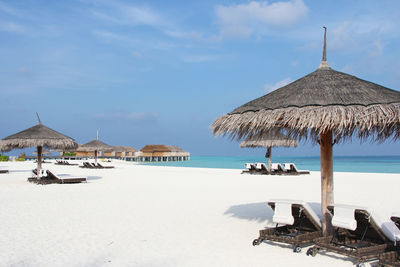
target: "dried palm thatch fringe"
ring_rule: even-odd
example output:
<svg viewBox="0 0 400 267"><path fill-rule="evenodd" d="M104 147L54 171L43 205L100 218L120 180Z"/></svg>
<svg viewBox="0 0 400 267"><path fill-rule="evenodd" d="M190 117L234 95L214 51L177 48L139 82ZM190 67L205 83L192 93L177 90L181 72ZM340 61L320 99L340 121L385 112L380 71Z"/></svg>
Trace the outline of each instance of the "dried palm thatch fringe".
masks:
<svg viewBox="0 0 400 267"><path fill-rule="evenodd" d="M10 151L14 149L22 149L28 147L34 147L41 146L45 148L46 149L50 148L55 149L74 149L77 147L77 143L71 139L72 140L62 139L50 139L52 140L45 139L41 140L35 139L16 139L12 140L1 140L0 143L0 150L3 151Z"/></svg>
<svg viewBox="0 0 400 267"><path fill-rule="evenodd" d="M281 146L290 147L295 147L299 146L297 140L290 138L290 137L283 134L279 131L279 130L275 129L274 130L268 131L258 135L252 136L247 139L240 144L240 147L253 147L251 148L260 147L277 147Z"/></svg>
<svg viewBox="0 0 400 267"><path fill-rule="evenodd" d="M108 152L109 151L113 151L113 147L107 144L106 144L99 140L96 139L88 143L81 145L77 148L77 151L87 152L102 151Z"/></svg>
<svg viewBox="0 0 400 267"><path fill-rule="evenodd" d="M75 140L69 137L47 127L40 123L37 125L32 127L7 137L0 141L0 150L5 151L9 151L15 149L22 149L28 147L37 147L41 146L45 148L64 149L75 149L78 145Z"/></svg>
<svg viewBox="0 0 400 267"><path fill-rule="evenodd" d="M268 110L264 109L257 111L249 111L242 113L233 113L227 114L217 119L211 126L213 133L217 135L229 136L233 139L237 139L248 138L252 136L257 135L275 128L286 131L289 136L300 140L303 138L312 138L313 141L317 141L321 133L332 130L335 138L339 141L350 138L355 134L363 140L370 136L376 141L382 141L392 136L395 140L400 137L400 103L393 103L389 104L379 104L368 106L359 105L345 106L340 105L324 106L290 107Z"/></svg>
<svg viewBox="0 0 400 267"><path fill-rule="evenodd" d="M240 144L240 147L250 147L254 148L259 147L282 147L280 146L287 147L297 147L298 144L296 140L290 140L287 142L277 141L273 140L275 141L245 141Z"/></svg>

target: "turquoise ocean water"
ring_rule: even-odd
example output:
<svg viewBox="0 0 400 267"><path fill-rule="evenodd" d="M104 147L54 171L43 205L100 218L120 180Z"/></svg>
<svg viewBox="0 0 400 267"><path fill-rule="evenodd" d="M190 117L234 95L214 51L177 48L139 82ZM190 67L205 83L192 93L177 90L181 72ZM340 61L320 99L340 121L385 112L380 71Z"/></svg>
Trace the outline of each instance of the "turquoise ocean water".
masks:
<svg viewBox="0 0 400 267"><path fill-rule="evenodd" d="M359 172L382 173L400 173L400 156L338 156L334 158L334 171L341 172ZM146 164L160 166L190 167L205 168L216 168L239 169L244 169L244 164L247 162L266 162L266 159L262 156L234 156L230 157L216 156L192 156L190 161L176 162L143 163ZM276 156L272 158L272 162L277 163L294 162L299 169L305 169L313 171L320 171L320 158L316 156L314 157L304 157Z"/></svg>

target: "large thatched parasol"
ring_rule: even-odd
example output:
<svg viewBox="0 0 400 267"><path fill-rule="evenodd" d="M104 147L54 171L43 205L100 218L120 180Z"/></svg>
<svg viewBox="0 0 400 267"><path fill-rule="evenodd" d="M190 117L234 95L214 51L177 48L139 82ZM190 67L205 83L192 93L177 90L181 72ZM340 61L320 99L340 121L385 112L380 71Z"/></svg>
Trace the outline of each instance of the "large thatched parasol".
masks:
<svg viewBox="0 0 400 267"><path fill-rule="evenodd" d="M94 152L95 157L95 161L97 164L97 155L98 151L112 151L113 149L113 147L109 145L102 142L103 141L98 140L98 137L96 137L96 139L90 142L79 146L78 151Z"/></svg>
<svg viewBox="0 0 400 267"><path fill-rule="evenodd" d="M264 132L259 135L250 136L244 141L240 145L240 147L254 147L252 148L261 147L267 147L268 151L267 150L268 160L268 170L271 171L271 167L272 163L271 158L271 148L274 147L284 146L287 147L297 147L298 143L295 139L289 138L291 137L282 134L279 130L275 129L270 131Z"/></svg>
<svg viewBox="0 0 400 267"><path fill-rule="evenodd" d="M21 149L29 147L37 147L37 159L38 163L37 172L37 179L40 180L40 174L42 159L42 154L43 148L62 149L75 149L78 145L75 140L67 136L57 132L43 125L39 119L39 124L20 132L5 138L0 142L0 149L5 151L9 151L15 149Z"/></svg>
<svg viewBox="0 0 400 267"><path fill-rule="evenodd" d="M327 206L333 202L333 144L344 138L351 138L355 133L363 140L370 135L377 140L383 140L392 136L397 139L400 134L400 92L392 90L374 83L331 69L326 59L326 27L324 37L324 48L322 62L318 69L304 77L295 81L264 96L254 100L217 119L212 125L213 133L217 135L227 135L238 138L255 135L274 128L286 129L292 137L305 138L310 137L321 145L321 196L323 220L322 226L324 237L332 232L331 220Z"/></svg>

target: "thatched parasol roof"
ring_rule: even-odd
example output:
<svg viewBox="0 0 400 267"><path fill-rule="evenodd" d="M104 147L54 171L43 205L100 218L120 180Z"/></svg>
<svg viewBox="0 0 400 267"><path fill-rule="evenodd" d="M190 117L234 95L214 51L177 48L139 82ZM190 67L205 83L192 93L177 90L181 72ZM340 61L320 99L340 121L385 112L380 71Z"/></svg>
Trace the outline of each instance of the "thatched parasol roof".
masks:
<svg viewBox="0 0 400 267"><path fill-rule="evenodd" d="M315 139L323 132L331 129L337 138L351 136L355 131L362 138L375 133L377 139L383 139L393 135L397 139L400 134L400 92L358 78L354 76L331 69L325 60L320 67L315 71L291 83L268 94L247 103L235 109L231 112L217 119L212 125L213 133L219 135L226 134L239 139L245 136L255 134L271 128L283 128L288 129L292 136L307 137L310 129L311 136Z"/></svg>
<svg viewBox="0 0 400 267"><path fill-rule="evenodd" d="M296 140L284 135L280 131L276 130L265 132L263 134L259 135L252 136L248 138L240 144L240 147L244 148L245 147L253 147L251 148L260 147L276 147L280 146L291 147L296 147L298 146L298 142Z"/></svg>
<svg viewBox="0 0 400 267"><path fill-rule="evenodd" d="M69 137L51 129L40 123L37 125L32 127L18 133L9 136L3 139L0 143L0 150L9 151L13 149L21 149L29 147L36 147L41 146L46 148L63 149L75 149L78 145L75 140Z"/></svg>
<svg viewBox="0 0 400 267"><path fill-rule="evenodd" d="M95 151L113 151L113 147L107 144L106 144L99 140L95 139L95 140L79 146L77 150L78 151L92 152Z"/></svg>
<svg viewBox="0 0 400 267"><path fill-rule="evenodd" d="M328 236L333 230L330 220L331 216L327 208L329 204L334 203L333 194L333 145L339 140L344 137L351 138L355 132L362 139L372 135L378 140L383 140L392 136L396 139L400 137L400 92L363 80L351 75L336 71L330 68L326 58L326 28L325 26L323 58L321 64L317 70L299 79L264 96L249 102L237 108L231 112L217 119L211 126L214 134L221 135L228 135L234 138L250 137L274 129L285 129L293 137L306 138L310 136L316 141L320 143L321 153L321 194L322 226L323 236Z"/></svg>

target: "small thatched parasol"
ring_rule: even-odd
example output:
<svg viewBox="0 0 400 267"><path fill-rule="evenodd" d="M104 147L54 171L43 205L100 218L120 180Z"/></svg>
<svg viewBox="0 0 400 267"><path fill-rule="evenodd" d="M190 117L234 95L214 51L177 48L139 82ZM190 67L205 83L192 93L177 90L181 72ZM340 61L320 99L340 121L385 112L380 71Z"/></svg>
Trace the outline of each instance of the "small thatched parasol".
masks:
<svg viewBox="0 0 400 267"><path fill-rule="evenodd" d="M39 118L39 124L20 132L5 138L0 142L0 150L9 151L16 149L21 149L29 147L37 147L37 159L38 163L37 172L37 179L40 180L40 174L42 158L42 154L43 148L64 149L75 149L78 145L75 140L67 136L57 132L43 125Z"/></svg>
<svg viewBox="0 0 400 267"><path fill-rule="evenodd" d="M369 136L373 136L377 140L383 140L393 136L396 140L400 134L400 92L358 78L335 70L331 69L326 59L326 27L324 37L324 48L322 62L318 69L304 77L297 80L264 96L254 100L217 119L212 126L213 133L217 135L227 135L238 138L260 134L274 128L287 130L292 137L305 138L310 137L316 142L320 143L321 151L321 199L323 219L322 226L324 237L332 231L330 215L326 207L333 202L333 144L344 138L350 138L356 133L362 140Z"/></svg>
<svg viewBox="0 0 400 267"><path fill-rule="evenodd" d="M79 151L94 152L95 156L95 161L97 164L97 155L98 151L112 151L113 149L113 147L98 140L98 137L96 137L96 139L90 142L79 146L80 147L76 150Z"/></svg>
<svg viewBox="0 0 400 267"><path fill-rule="evenodd" d="M267 132L263 132L263 134L251 136L241 143L240 147L244 148L245 147L250 147L254 148L259 147L267 147L268 163L268 170L271 171L271 167L272 163L271 158L271 148L274 147L284 146L285 147L297 147L298 145L297 140L291 138L281 133L279 130L275 129Z"/></svg>

